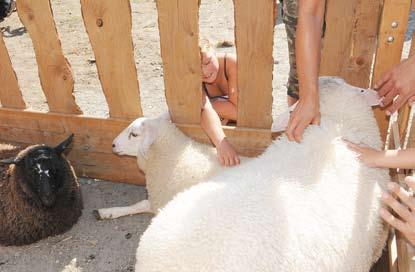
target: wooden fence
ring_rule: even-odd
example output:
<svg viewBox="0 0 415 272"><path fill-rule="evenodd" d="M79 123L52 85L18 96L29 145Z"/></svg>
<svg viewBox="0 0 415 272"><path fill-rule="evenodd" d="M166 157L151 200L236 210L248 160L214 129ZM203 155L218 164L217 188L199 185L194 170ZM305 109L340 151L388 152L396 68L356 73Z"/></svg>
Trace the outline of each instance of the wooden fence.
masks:
<svg viewBox="0 0 415 272"><path fill-rule="evenodd" d="M132 20L129 0L81 0L82 15L95 56L100 80L109 110L109 118L94 118L83 115L73 96L74 82L70 66L62 52L55 25L49 0L17 0L18 13L33 42L41 85L49 107L49 113L27 111L3 38L0 33L0 140L27 143L40 143L55 144L72 132L76 134L74 145L69 157L79 175L116 181L141 184L145 182L144 175L138 168L134 158L120 157L112 154L111 140L133 119L142 115L139 86L133 51L133 45L131 33ZM327 0L326 28L320 74L341 76L350 83L365 88L370 87L387 69L400 62L411 2L410 0ZM238 85L239 89L238 122L236 127L224 127L227 136L240 152L246 155L258 155L271 141L271 122L273 59L273 0L235 0L235 35L238 58ZM199 0L157 0L157 6L162 59L163 63L166 99L173 121L186 133L199 141L209 142L200 125L200 104L194 101L201 101L202 89L200 56L198 47L199 31ZM380 109L374 109L384 138L387 130L388 120ZM401 133L405 132L409 111L406 107L400 114Z"/></svg>
<svg viewBox="0 0 415 272"><path fill-rule="evenodd" d="M133 119L142 115L139 87L134 57L131 31L132 20L129 0L80 0L84 22L95 56L99 77L109 110L109 118L94 118L83 115L73 96L74 82L70 66L62 52L49 0L17 0L18 13L32 40L38 66L41 85L49 107L49 113L27 111L4 41L0 40L0 139L26 143L43 142L54 144L71 132L75 133L75 144L69 157L80 175L117 181L144 184L144 177L133 158L122 158L112 154L111 143L114 137ZM384 71L400 61L410 4L410 0L328 0L326 20L327 24L321 68L321 75L339 75L356 86L367 87ZM225 127L225 133L240 152L246 155L258 155L272 140L270 129L271 123L273 60L273 0L238 0L234 2L235 12L235 35L238 58L238 85L239 89L238 122L237 127ZM185 133L201 141L209 142L200 125L200 105L202 90L200 56L198 47L199 31L199 0L158 0L157 4L161 51L163 62L166 100L173 120ZM379 110L378 119L385 136L387 120Z"/></svg>

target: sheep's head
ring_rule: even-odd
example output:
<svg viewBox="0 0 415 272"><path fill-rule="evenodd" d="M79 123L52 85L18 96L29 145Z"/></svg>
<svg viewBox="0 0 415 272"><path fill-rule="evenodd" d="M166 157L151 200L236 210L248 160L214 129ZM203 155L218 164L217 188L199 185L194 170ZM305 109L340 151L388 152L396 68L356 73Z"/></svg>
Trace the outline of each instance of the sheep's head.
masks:
<svg viewBox="0 0 415 272"><path fill-rule="evenodd" d="M165 114L157 118L151 118L141 117L132 122L129 126L122 131L114 140L112 145L113 149L113 152L119 155L140 156L145 158L149 149L152 144L156 139L158 135L159 127L161 121L169 118L167 114Z"/></svg>
<svg viewBox="0 0 415 272"><path fill-rule="evenodd" d="M71 143L73 138L73 133L71 136L55 147L52 147L44 145L37 145L31 146L22 151L15 157L1 160L0 163L5 164L14 164L19 175L17 180L24 193L35 202L45 207L52 207L56 201L57 195L60 192L64 185L65 176L69 170L65 158L61 155L68 147Z"/></svg>

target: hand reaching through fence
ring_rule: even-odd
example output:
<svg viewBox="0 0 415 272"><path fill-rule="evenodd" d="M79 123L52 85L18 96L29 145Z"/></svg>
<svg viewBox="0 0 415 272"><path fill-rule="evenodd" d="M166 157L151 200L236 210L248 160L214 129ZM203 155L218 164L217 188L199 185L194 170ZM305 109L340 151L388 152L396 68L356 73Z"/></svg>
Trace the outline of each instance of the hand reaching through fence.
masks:
<svg viewBox="0 0 415 272"><path fill-rule="evenodd" d="M374 88L379 91L379 96L384 98L382 102L383 106L388 106L386 109L388 115L389 115L400 109L406 102L413 103L415 100L415 57L414 55L409 58L403 61L399 64L395 66L383 75L379 81L375 84Z"/></svg>

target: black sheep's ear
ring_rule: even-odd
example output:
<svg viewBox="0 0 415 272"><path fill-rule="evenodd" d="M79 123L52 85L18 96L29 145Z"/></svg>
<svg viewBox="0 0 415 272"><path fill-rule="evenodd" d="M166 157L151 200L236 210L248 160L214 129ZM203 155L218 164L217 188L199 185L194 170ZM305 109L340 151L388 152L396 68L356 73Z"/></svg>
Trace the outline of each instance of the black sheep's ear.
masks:
<svg viewBox="0 0 415 272"><path fill-rule="evenodd" d="M74 135L75 134L71 134L71 135L57 146L54 148L55 150L59 155L63 153L69 146L72 142Z"/></svg>
<svg viewBox="0 0 415 272"><path fill-rule="evenodd" d="M22 160L15 157L11 157L9 158L0 160L0 165L6 165L15 164L19 164L21 161Z"/></svg>

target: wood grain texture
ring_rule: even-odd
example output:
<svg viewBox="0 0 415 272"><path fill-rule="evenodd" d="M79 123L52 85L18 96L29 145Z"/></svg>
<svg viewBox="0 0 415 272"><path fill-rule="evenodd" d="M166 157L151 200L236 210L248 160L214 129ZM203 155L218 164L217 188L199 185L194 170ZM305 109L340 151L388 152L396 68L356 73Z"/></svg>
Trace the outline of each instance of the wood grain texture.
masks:
<svg viewBox="0 0 415 272"><path fill-rule="evenodd" d="M38 66L39 75L42 88L47 100L50 112L78 114L82 112L76 103L73 95L74 81L70 66L63 54L52 13L51 6L49 0L39 0L35 1L25 0L17 0L17 8L20 19L26 28L32 40Z"/></svg>
<svg viewBox="0 0 415 272"><path fill-rule="evenodd" d="M81 0L82 14L84 21L95 56L99 76L108 106L110 117L134 119L142 115L138 80L134 57L134 51L131 33L132 23L130 2L126 0L115 1L111 0Z"/></svg>
<svg viewBox="0 0 415 272"><path fill-rule="evenodd" d="M198 16L200 4L198 0L157 0L158 20L160 38L161 52L163 63L164 79L166 99L172 119L175 123L186 124L200 124L200 119L202 98L201 59L198 43L199 35Z"/></svg>
<svg viewBox="0 0 415 272"><path fill-rule="evenodd" d="M380 23L378 39L378 45L376 53L372 83L373 84L379 80L383 74L401 61L402 52L409 14L411 4L410 0L385 0ZM386 138L389 122L384 110L377 108L375 110L375 114L381 133L382 139L385 140ZM393 22L397 23L396 27L391 26Z"/></svg>
<svg viewBox="0 0 415 272"><path fill-rule="evenodd" d="M270 129L272 122L272 118L271 114L272 106L273 52L273 37L274 33L273 22L273 0L239 0L234 2L235 8L235 35L238 63L238 109L237 126L253 128Z"/></svg>
<svg viewBox="0 0 415 272"><path fill-rule="evenodd" d="M364 88L369 87L370 77L373 61L373 57L376 47L376 40L378 28L380 9L382 0L354 0L350 1L332 0L327 3L326 28L320 75L333 75L342 77L350 84Z"/></svg>
<svg viewBox="0 0 415 272"><path fill-rule="evenodd" d="M92 118L67 114L43 113L6 109L0 109L0 141L9 141L28 144L43 143L54 145L58 143L71 133L75 133L74 143L68 157L73 164L78 175L94 178L137 184L144 184L145 180L144 175L139 169L135 157L121 157L112 153L112 141L130 122L118 119L108 119Z"/></svg>
<svg viewBox="0 0 415 272"><path fill-rule="evenodd" d="M0 103L2 107L21 109L27 108L23 99L22 94L20 90L15 72L13 69L11 61L6 47L4 42L2 33L0 31Z"/></svg>
<svg viewBox="0 0 415 272"><path fill-rule="evenodd" d="M258 129L224 126L223 128L228 140L235 148L238 154L245 156L252 157L260 155L271 143L271 131L267 129ZM199 125L185 124L176 124L180 130L197 141L202 143L211 144L209 139L203 130Z"/></svg>

